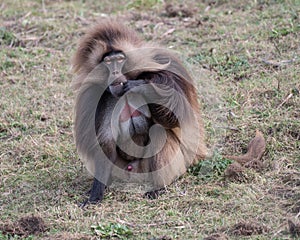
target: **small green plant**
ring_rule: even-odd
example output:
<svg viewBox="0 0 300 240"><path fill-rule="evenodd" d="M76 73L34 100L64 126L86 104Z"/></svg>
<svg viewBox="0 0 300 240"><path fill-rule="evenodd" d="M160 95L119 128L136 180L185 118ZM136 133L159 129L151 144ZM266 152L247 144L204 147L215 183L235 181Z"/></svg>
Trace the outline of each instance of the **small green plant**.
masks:
<svg viewBox="0 0 300 240"><path fill-rule="evenodd" d="M32 240L33 238L33 236L23 237L16 235L12 235L8 234L8 235L3 234L0 230L0 240L18 240L22 239L25 240Z"/></svg>
<svg viewBox="0 0 300 240"><path fill-rule="evenodd" d="M115 237L121 239L127 239L127 237L133 235L132 231L127 227L127 226L116 223L110 223L106 225L99 224L97 225L92 225L91 227L95 235L96 235L102 238L110 238Z"/></svg>
<svg viewBox="0 0 300 240"><path fill-rule="evenodd" d="M245 56L241 56L231 55L230 54L228 55L220 58L219 61L219 63L215 58L215 67L219 70L219 74L222 76L226 76L237 75L243 73L245 74L249 69L250 65L249 65L248 61Z"/></svg>
<svg viewBox="0 0 300 240"><path fill-rule="evenodd" d="M189 168L189 171L192 175L200 177L201 180L209 180L215 177L222 175L227 166L232 163L232 160L227 159L222 157L218 152L214 152L214 153L211 159L206 159L208 160L201 161L196 165Z"/></svg>
<svg viewBox="0 0 300 240"><path fill-rule="evenodd" d="M13 62L9 60L7 60L3 61L0 65L0 70L3 71L8 70L6 69L10 68L14 67L14 63Z"/></svg>
<svg viewBox="0 0 300 240"><path fill-rule="evenodd" d="M5 29L6 28L1 27L0 30L0 45L13 45L17 40L13 33L10 32Z"/></svg>
<svg viewBox="0 0 300 240"><path fill-rule="evenodd" d="M273 28L270 33L270 38L272 39L281 37L285 36L289 34L296 33L299 31L300 27L300 26L296 25L296 26L285 27L279 28Z"/></svg>

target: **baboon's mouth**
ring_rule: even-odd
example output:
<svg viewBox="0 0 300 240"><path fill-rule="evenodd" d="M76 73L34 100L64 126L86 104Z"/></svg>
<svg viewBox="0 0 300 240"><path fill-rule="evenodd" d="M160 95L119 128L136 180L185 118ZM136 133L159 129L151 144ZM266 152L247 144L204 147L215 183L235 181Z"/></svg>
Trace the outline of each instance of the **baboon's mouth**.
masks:
<svg viewBox="0 0 300 240"><path fill-rule="evenodd" d="M122 82L115 82L110 85L112 86L123 86L125 84Z"/></svg>

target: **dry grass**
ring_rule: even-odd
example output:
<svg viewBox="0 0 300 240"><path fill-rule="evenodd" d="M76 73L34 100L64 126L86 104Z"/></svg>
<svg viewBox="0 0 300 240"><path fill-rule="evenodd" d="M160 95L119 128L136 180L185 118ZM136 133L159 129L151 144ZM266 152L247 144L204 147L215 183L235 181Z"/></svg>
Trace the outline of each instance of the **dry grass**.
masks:
<svg viewBox="0 0 300 240"><path fill-rule="evenodd" d="M19 220L33 215L44 221L43 231L31 233L26 239L83 239L100 238L101 234L96 229L109 233L111 226L115 227L115 238L148 239L268 239L290 239L299 237L300 193L300 55L299 42L300 36L299 1L294 0L280 1L184 1L188 8L170 0L172 10L165 11L163 2L156 0L136 0L121 4L117 1L33 1L4 0L0 4L0 91L0 212L0 239L18 239L17 232L12 230ZM83 210L78 207L90 185L91 181L76 154L72 136L72 114L73 94L71 89L70 59L75 49L77 40L85 27L104 15L117 15L137 30L148 40L156 41L183 54L183 59L197 78L199 86L199 96L202 103L207 133L207 142L216 157L210 163L212 168L203 175L203 164L198 166L167 189L167 193L155 200L148 200L137 194L123 193L110 190L101 205L89 206ZM226 165L220 154L238 155L245 152L248 143L255 133L258 128L265 136L267 149L262 159L266 167L260 172L248 168L240 182L224 178L222 174ZM4 227L9 225L10 232Z"/></svg>

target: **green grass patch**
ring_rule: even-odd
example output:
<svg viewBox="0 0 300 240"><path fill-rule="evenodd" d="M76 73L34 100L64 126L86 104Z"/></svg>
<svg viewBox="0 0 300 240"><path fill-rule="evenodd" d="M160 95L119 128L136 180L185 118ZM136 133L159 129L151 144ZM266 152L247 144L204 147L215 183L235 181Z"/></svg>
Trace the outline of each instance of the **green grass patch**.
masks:
<svg viewBox="0 0 300 240"><path fill-rule="evenodd" d="M91 226L92 230L96 236L100 237L101 239L106 238L110 239L114 237L114 238L123 239L128 239L128 237L133 235L132 231L126 226L125 225L110 223L111 224L101 225L103 224L93 225Z"/></svg>
<svg viewBox="0 0 300 240"><path fill-rule="evenodd" d="M195 176L196 176L200 179L206 181L210 180L215 179L223 175L224 171L227 167L228 165L232 163L232 160L227 159L222 157L218 152L214 152L212 158L210 159L201 161L196 165L189 168L189 173L190 173Z"/></svg>

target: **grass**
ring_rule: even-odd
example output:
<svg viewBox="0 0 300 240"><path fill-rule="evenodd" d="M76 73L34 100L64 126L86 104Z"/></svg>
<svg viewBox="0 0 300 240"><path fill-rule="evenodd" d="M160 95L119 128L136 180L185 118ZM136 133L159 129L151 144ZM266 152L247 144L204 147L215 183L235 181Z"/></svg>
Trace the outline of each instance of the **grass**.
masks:
<svg viewBox="0 0 300 240"><path fill-rule="evenodd" d="M0 5L1 14L0 19L0 113L0 226L16 226L20 218L35 215L43 219L47 227L45 231L21 236L0 233L0 239L88 239L105 237L119 239L202 239L217 233L225 235L232 239L297 239L298 231L290 231L288 220L299 223L300 201L300 64L299 60L300 18L300 4L297 0L272 1L181 1L192 13L192 17L186 18L181 16L169 17L164 8L164 2L155 0L122 2L116 1L39 1L3 0ZM70 70L70 60L75 50L77 42L85 27L104 15L117 16L140 32L145 39L157 42L178 52L197 81L207 135L207 143L214 153L214 157L201 163L167 188L167 192L156 200L148 200L137 194L109 190L102 204L82 209L78 207L91 183L91 179L77 156L72 135L72 111L74 96L70 88L72 77ZM245 152L248 143L255 133L255 129L262 131L268 145L262 160L265 164L263 171L248 170L246 181L237 182L226 179L223 173L229 162L222 155L238 155ZM168 1L177 9L180 1ZM250 232L241 231L249 226Z"/></svg>

